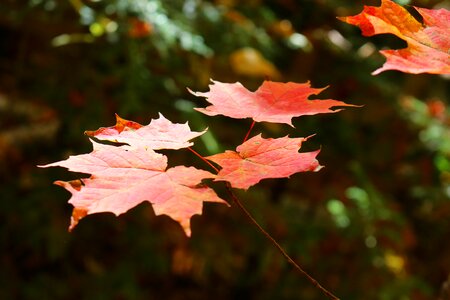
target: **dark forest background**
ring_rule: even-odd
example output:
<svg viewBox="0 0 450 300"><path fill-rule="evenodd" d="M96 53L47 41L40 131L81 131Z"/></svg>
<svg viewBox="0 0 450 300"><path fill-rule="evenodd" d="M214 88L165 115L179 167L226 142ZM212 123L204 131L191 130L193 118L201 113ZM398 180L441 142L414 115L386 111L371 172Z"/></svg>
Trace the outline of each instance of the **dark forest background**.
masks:
<svg viewBox="0 0 450 300"><path fill-rule="evenodd" d="M62 168L40 169L35 166L64 159L69 155L90 152L91 146L83 131L115 124L114 114L146 124L160 112L173 122L187 122L196 132L209 126L209 133L196 141L195 149L206 156L227 149L234 149L242 140L252 121L205 116L191 109L206 104L204 100L191 96L185 88L206 92L210 78L227 82L240 82L254 91L266 77L276 81L311 82L314 87L330 86L319 98L333 98L365 107L348 109L337 114L299 117L294 120L295 130L288 126L258 123L252 133L263 132L272 137L317 135L308 141L305 149L322 149L318 160L326 167L319 172L297 174L288 179L265 180L245 193L237 191L240 198L263 227L267 229L304 268L342 299L374 299L393 300L450 299L450 182L449 77L429 74L414 75L388 71L376 76L370 74L385 62L378 49L405 47L405 43L390 34L363 38L359 29L339 21L335 17L358 14L364 5L379 5L379 1L323 0L216 0L133 0L1 0L0 5L0 251L0 299L324 299L320 291L299 275L245 218L238 209L206 204L202 216L193 217L191 240L185 237L179 225L166 217L155 217L150 205L142 204L118 218L106 213L85 217L71 234L67 232L71 211L68 192L51 183L56 179L70 180L76 177ZM170 152L171 163L206 167L189 151ZM412 5L429 8L450 7L449 1L398 1L414 13Z"/></svg>

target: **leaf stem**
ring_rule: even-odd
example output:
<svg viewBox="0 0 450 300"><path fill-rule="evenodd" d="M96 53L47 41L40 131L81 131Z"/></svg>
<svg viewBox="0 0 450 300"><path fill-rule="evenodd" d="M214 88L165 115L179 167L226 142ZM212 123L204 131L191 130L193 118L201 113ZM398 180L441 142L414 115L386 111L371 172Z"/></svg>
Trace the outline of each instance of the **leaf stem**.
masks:
<svg viewBox="0 0 450 300"><path fill-rule="evenodd" d="M250 126L250 127L245 137L244 138L243 143L246 142L250 134L250 133L252 130L256 122L253 120L251 125Z"/></svg>
<svg viewBox="0 0 450 300"><path fill-rule="evenodd" d="M233 192L230 183L226 182L226 187L229 194L233 201L249 220L278 250L292 266L304 276L316 287L320 290L329 298L333 300L338 300L340 299L325 288L316 280L310 275L298 264L291 258L280 244L265 230L259 224L241 202ZM188 147L189 150L201 159L206 163L218 173L220 170L200 154L194 150L190 147ZM248 132L246 137L246 139L255 123L254 120Z"/></svg>
<svg viewBox="0 0 450 300"><path fill-rule="evenodd" d="M215 173L219 173L219 169L216 167L214 165L201 155L190 147L188 147L188 149L202 160L206 163L212 168L217 172Z"/></svg>
<svg viewBox="0 0 450 300"><path fill-rule="evenodd" d="M298 264L290 257L279 243L265 230L259 224L253 217L250 213L243 205L240 201L234 194L232 190L231 185L227 182L226 184L228 192L233 201L246 216L257 229L274 245L290 264L294 266L296 270L306 277L313 285L322 291L325 295L331 299L336 300L340 299L325 288L316 280L310 275Z"/></svg>

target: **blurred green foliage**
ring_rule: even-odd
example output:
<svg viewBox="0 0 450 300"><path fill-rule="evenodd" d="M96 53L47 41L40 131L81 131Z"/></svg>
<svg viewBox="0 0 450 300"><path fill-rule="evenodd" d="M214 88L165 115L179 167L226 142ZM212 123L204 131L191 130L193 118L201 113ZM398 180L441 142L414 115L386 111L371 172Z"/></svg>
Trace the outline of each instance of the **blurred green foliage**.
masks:
<svg viewBox="0 0 450 300"><path fill-rule="evenodd" d="M51 183L56 179L70 180L77 176L60 169L37 169L36 165L63 159L69 155L91 151L83 131L114 124L114 114L146 124L160 112L175 122L189 121L194 131L209 127L209 133L195 143L196 150L206 155L235 147L247 132L250 121L204 116L191 109L205 104L203 100L191 96L186 89L206 91L210 78L231 82L239 81L253 90L265 79L302 82L310 80L315 87L330 86L322 96L365 106L331 115L304 117L295 120L296 129L270 124L257 124L254 132L262 131L271 136L304 136L316 134L305 147L322 149L319 159L326 168L317 173L300 174L284 180L267 180L239 196L255 217L313 276L343 299L447 299L450 262L450 149L448 100L450 85L446 76L405 74L391 71L375 76L369 74L384 62L377 49L404 47L403 42L391 36L361 37L359 29L338 21L335 17L359 13L363 3L352 1L301 0L297 1L251 0L246 1L156 0L36 0L22 1L6 0L0 2L0 140L1 187L0 217L4 224L0 229L1 245L0 299L322 299L320 292L293 270L237 209L206 205L203 216L193 218L193 236L188 241L176 223L165 217L155 217L149 205L144 204L117 218L107 213L86 217L71 234L66 232L72 208L66 202L69 194ZM187 151L169 152L171 163L207 167ZM430 8L450 6L448 1L420 0L397 2ZM379 5L378 1L365 1L367 5ZM217 190L226 197L219 183Z"/></svg>

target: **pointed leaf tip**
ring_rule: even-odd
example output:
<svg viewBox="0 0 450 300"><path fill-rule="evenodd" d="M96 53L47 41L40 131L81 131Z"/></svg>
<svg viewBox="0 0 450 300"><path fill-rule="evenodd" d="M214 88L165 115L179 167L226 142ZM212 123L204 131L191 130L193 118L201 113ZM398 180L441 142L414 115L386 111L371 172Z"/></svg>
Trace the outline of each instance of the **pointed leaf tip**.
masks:
<svg viewBox="0 0 450 300"><path fill-rule="evenodd" d="M75 207L72 212L70 225L68 229L69 232L72 232L73 230L82 218L83 218L88 214L88 210L83 208L77 208Z"/></svg>

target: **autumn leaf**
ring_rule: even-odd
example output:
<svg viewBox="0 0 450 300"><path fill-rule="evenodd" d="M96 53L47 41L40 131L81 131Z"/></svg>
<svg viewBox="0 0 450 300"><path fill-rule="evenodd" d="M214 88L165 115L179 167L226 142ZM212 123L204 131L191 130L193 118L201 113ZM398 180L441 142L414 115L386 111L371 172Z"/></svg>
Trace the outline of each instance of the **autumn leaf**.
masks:
<svg viewBox="0 0 450 300"><path fill-rule="evenodd" d="M129 21L129 26L128 35L133 38L142 38L151 35L154 30L153 25L145 21L141 20L137 18L131 18Z"/></svg>
<svg viewBox="0 0 450 300"><path fill-rule="evenodd" d="M285 83L266 81L265 80L255 93L248 90L240 83L224 83L216 81L212 81L209 92L190 92L196 96L205 97L212 105L205 108L196 108L196 110L211 116L218 115L224 115L233 118L253 118L254 121L259 122L285 123L293 126L291 122L293 117L323 113L334 113L340 109L333 110L329 109L336 106L353 106L340 101L328 99L326 100L309 100L310 95L317 95L326 88L319 89L311 88L309 82L300 84L291 82Z"/></svg>
<svg viewBox="0 0 450 300"><path fill-rule="evenodd" d="M73 229L81 218L89 214L109 212L119 215L145 201L150 202L156 215L167 215L181 224L187 236L191 235L190 219L193 215L202 213L203 202L227 203L219 198L211 188L201 185L201 181L206 178L215 178L214 174L192 167L178 166L167 169L167 157L152 150L142 148L130 149L129 147L104 145L92 141L94 150L90 153L70 157L66 160L45 165L39 167L64 167L74 172L91 174L90 178L83 179L66 182L57 180L55 184L60 185L73 194L69 201L74 207L71 224L69 230Z"/></svg>
<svg viewBox="0 0 450 300"><path fill-rule="evenodd" d="M300 145L308 138L293 138L285 137L273 139L264 139L261 135L257 135L237 147L236 151L228 151L207 157L206 158L216 163L222 167L214 181L229 181L232 187L243 189L247 189L251 186L257 184L260 180L268 178L281 178L288 177L296 172L318 171L321 167L316 159L319 150L313 152L299 153Z"/></svg>
<svg viewBox="0 0 450 300"><path fill-rule="evenodd" d="M232 70L237 74L253 77L257 77L261 78L268 77L274 79L280 78L282 76L273 63L268 60L257 50L253 48L249 47L245 47L235 51L231 53L229 59Z"/></svg>
<svg viewBox="0 0 450 300"><path fill-rule="evenodd" d="M155 150L160 149L177 149L189 147L193 145L190 140L203 134L207 131L195 132L191 131L187 123L183 124L179 124L173 123L160 114L158 119L151 120L151 121L148 125L144 126L136 122L126 120L116 115L116 126L101 128L95 131L85 131L87 135L98 139L121 143L125 143L133 147L142 147Z"/></svg>
<svg viewBox="0 0 450 300"><path fill-rule="evenodd" d="M353 16L339 18L340 20L360 27L364 36L370 36L389 33L393 34L407 42L408 47L400 50L385 50L379 51L388 59L383 66L372 73L375 75L387 70L398 70L404 72L417 74L421 73L444 74L450 73L450 11L443 9L434 10L414 7L423 18L423 24L418 21L404 8L392 1L388 0L382 0L381 7L364 6L363 10L360 14Z"/></svg>

